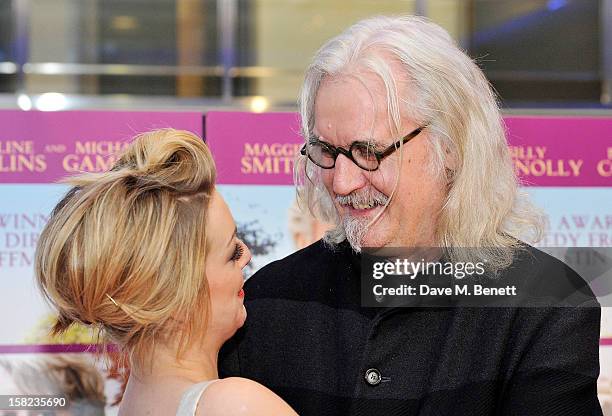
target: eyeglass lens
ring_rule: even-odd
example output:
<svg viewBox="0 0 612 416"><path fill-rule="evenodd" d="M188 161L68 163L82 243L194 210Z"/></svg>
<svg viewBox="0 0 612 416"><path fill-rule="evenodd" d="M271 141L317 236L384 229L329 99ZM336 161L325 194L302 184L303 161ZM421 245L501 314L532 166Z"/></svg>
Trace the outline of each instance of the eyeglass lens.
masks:
<svg viewBox="0 0 612 416"><path fill-rule="evenodd" d="M325 168L330 168L334 167L336 157L334 149L321 142L313 142L308 144L308 155L313 162L319 166ZM378 160L371 146L365 143L354 143L350 149L350 153L355 163L360 167L367 170L372 170L378 168Z"/></svg>

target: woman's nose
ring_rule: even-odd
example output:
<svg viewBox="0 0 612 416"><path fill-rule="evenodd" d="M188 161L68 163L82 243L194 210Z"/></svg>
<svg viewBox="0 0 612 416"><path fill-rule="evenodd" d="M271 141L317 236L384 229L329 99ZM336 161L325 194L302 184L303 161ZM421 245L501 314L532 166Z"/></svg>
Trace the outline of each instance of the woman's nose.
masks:
<svg viewBox="0 0 612 416"><path fill-rule="evenodd" d="M243 257L244 257L244 262L241 268L242 269L244 269L250 262L252 258L252 254L249 248L246 244L244 244L245 250Z"/></svg>

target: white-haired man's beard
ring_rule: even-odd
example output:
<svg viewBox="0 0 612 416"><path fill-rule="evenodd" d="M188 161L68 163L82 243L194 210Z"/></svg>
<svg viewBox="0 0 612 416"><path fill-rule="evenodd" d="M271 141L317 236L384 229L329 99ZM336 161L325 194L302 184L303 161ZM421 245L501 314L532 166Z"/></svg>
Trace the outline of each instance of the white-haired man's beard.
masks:
<svg viewBox="0 0 612 416"><path fill-rule="evenodd" d="M370 228L375 217L355 217L348 214L343 215L339 213L341 217L341 224L339 224L343 231L346 239L354 251L358 253L362 251L363 241ZM372 208L388 205L389 197L374 188L367 189L369 190L357 191L345 196L337 196L335 199L340 206L348 206L357 209Z"/></svg>

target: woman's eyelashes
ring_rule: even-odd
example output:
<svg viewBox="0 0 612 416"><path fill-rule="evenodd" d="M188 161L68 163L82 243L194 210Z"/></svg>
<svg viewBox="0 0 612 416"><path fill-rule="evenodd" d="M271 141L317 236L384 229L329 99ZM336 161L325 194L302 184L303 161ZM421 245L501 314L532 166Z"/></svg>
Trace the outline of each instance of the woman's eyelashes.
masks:
<svg viewBox="0 0 612 416"><path fill-rule="evenodd" d="M242 256L244 252L244 249L241 243L240 242L236 242L235 246L234 251L230 260L236 262L234 261L238 261Z"/></svg>

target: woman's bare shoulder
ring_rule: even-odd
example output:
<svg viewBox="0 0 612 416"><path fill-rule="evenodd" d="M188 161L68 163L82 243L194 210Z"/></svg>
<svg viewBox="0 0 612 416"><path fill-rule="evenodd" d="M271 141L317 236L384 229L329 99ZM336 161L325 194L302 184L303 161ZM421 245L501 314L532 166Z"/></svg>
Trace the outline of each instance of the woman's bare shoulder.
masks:
<svg viewBox="0 0 612 416"><path fill-rule="evenodd" d="M229 377L218 381L210 385L203 394L196 413L197 416L230 416L234 415L265 416L273 415L286 416L292 416L298 414L276 394L264 386L254 381L245 378L235 377Z"/></svg>

